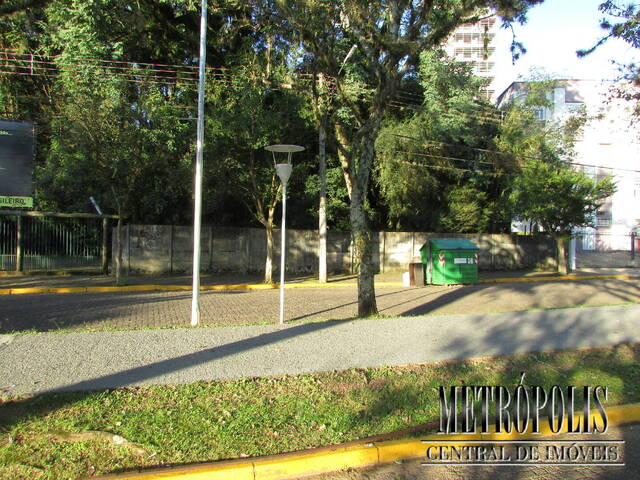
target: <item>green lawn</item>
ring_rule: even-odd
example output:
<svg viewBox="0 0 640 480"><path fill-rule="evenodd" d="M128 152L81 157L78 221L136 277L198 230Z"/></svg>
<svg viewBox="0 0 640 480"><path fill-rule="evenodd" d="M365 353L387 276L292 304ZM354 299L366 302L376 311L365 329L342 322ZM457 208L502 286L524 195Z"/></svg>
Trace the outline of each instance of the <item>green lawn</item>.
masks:
<svg viewBox="0 0 640 480"><path fill-rule="evenodd" d="M436 420L439 414L437 387L441 385L517 385L522 371L526 372L526 385L604 385L611 391L607 405L640 402L640 343L607 348L540 354L516 355L484 359L395 367L347 370L339 372L218 382L202 382L186 385L131 388L89 393L57 394L0 401L0 479L80 478L87 475L169 463L182 463L271 454L331 444L398 430Z"/></svg>

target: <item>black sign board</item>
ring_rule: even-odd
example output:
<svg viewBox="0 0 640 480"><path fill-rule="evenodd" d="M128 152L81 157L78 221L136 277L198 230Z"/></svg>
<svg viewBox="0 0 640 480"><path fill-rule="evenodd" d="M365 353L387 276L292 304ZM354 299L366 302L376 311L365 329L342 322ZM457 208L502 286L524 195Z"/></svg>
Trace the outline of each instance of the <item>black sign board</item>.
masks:
<svg viewBox="0 0 640 480"><path fill-rule="evenodd" d="M0 206L21 207L33 207L32 193L34 146L34 131L33 124L28 122L15 122L0 120Z"/></svg>

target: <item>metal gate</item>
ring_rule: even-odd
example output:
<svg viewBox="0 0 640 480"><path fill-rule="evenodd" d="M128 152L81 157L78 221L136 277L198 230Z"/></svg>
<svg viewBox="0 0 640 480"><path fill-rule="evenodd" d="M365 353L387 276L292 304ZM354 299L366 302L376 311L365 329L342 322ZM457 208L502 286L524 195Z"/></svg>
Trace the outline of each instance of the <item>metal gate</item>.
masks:
<svg viewBox="0 0 640 480"><path fill-rule="evenodd" d="M627 268L640 266L638 257L640 244L640 236L633 234L581 233L576 236L576 266L579 268Z"/></svg>
<svg viewBox="0 0 640 480"><path fill-rule="evenodd" d="M0 216L0 270L27 271L46 271L80 269L98 270L106 268L109 254L107 248L110 243L108 237L108 217L88 214L61 214L34 212L21 212L1 211Z"/></svg>

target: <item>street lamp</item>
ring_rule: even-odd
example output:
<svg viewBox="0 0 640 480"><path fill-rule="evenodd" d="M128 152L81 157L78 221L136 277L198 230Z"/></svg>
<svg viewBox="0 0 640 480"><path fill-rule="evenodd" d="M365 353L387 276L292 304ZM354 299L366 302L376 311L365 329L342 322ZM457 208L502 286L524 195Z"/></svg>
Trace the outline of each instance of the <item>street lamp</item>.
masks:
<svg viewBox="0 0 640 480"><path fill-rule="evenodd" d="M284 303L285 247L285 230L286 208L286 187L292 171L292 154L298 152L302 151L306 148L296 145L283 145L273 145L265 147L265 149L272 152L275 168L282 184L282 209L281 232L281 255L280 278L280 324L284 325ZM278 163L276 159L276 153L282 154L280 158L286 158L286 163Z"/></svg>

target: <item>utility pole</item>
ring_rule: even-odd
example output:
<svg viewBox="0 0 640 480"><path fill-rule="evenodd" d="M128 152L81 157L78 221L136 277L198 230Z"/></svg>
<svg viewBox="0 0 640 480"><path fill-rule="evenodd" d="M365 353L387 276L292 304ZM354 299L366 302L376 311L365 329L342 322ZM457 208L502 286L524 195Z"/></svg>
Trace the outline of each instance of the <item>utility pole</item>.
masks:
<svg viewBox="0 0 640 480"><path fill-rule="evenodd" d="M323 126L321 125L319 131L319 170L320 188L319 211L319 280L322 284L327 282L327 232L326 209L326 155L325 148L326 134Z"/></svg>
<svg viewBox="0 0 640 480"><path fill-rule="evenodd" d="M193 254L192 310L191 313L191 325L194 326L198 325L200 321L200 307L199 303L200 285L201 239L202 186L203 164L204 120L204 105L205 101L204 97L206 57L207 4L207 0L202 0L201 7L200 46L199 69L198 104L197 137L196 150L195 194L194 205Z"/></svg>
<svg viewBox="0 0 640 480"><path fill-rule="evenodd" d="M319 282L323 283L327 283L327 232L326 209L326 134L322 118L320 118L319 125L319 176L320 188L319 211ZM323 80L323 74L319 75L319 91L322 92Z"/></svg>

